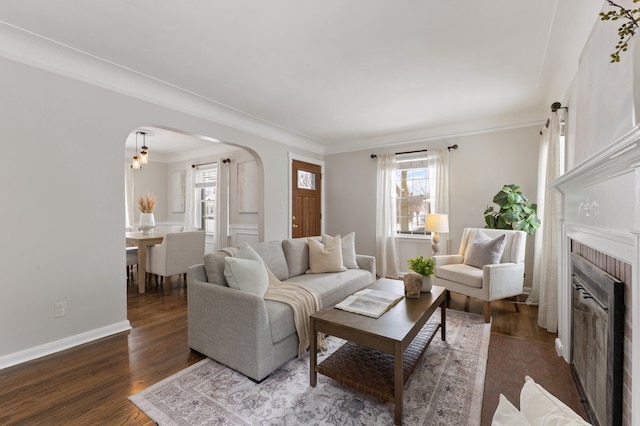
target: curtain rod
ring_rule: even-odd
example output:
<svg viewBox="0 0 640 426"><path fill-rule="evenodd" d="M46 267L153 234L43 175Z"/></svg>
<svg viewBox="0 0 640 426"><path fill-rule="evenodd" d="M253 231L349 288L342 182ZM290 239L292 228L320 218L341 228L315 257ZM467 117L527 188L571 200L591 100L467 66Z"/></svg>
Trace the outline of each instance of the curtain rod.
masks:
<svg viewBox="0 0 640 426"><path fill-rule="evenodd" d="M427 149L422 149L424 150L419 150L400 152L396 152L395 155L407 154L423 152L427 152L429 150ZM452 149L457 150L459 145L455 144L446 148L450 151ZM377 156L376 154L371 154L371 158L373 159L378 157Z"/></svg>
<svg viewBox="0 0 640 426"><path fill-rule="evenodd" d="M563 107L562 107L560 102L555 102L551 104L551 111L554 113L561 109L569 110L567 106ZM546 128L548 128L550 124L550 119L548 118L544 126ZM542 130L540 130L540 135L542 135Z"/></svg>
<svg viewBox="0 0 640 426"><path fill-rule="evenodd" d="M213 161L213 162L202 163L196 164L192 164L192 168L194 168L205 165L213 164L217 163L217 161ZM229 158L221 160L224 163L229 163L231 160Z"/></svg>

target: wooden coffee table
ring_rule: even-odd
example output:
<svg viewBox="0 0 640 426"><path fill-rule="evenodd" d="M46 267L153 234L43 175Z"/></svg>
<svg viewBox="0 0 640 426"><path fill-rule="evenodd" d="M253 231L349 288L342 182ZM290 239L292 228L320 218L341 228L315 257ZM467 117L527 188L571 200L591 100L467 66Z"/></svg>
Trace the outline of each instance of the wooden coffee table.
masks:
<svg viewBox="0 0 640 426"><path fill-rule="evenodd" d="M422 293L419 299L404 298L396 305L377 319L329 307L310 315L310 386L317 386L317 373L330 377L339 382L386 400L395 401L395 424L401 424L403 415L403 387L429 344L440 328L442 340L446 340L446 323L445 288L434 285L430 293ZM317 365L317 335L318 331L349 341L321 363ZM402 281L386 279L380 279L368 288L403 294L404 286ZM441 323L427 322L438 307L441 307Z"/></svg>

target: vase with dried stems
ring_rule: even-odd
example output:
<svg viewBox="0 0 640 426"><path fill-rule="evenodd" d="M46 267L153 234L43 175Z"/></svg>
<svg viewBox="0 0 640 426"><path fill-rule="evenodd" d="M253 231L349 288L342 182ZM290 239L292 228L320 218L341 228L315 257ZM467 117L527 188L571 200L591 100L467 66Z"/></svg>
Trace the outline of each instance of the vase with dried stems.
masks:
<svg viewBox="0 0 640 426"><path fill-rule="evenodd" d="M151 230L155 227L155 220L154 216L153 211L156 205L156 197L152 194L147 194L146 196L140 195L137 199L137 207L140 211L139 227L138 229L145 235L149 234Z"/></svg>

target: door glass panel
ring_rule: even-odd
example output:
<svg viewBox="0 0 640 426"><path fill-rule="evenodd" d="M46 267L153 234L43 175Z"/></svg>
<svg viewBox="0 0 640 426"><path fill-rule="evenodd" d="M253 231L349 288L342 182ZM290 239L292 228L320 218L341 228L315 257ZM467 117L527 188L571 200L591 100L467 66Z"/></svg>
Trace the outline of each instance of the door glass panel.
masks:
<svg viewBox="0 0 640 426"><path fill-rule="evenodd" d="M315 173L310 172L301 170L298 170L297 185L298 188L301 189L315 190L316 188Z"/></svg>

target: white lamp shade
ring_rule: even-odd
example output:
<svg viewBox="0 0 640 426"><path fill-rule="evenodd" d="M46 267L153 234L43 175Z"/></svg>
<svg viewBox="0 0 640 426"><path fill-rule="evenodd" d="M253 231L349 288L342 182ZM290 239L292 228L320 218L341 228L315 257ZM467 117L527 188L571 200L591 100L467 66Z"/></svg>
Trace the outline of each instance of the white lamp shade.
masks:
<svg viewBox="0 0 640 426"><path fill-rule="evenodd" d="M426 222L426 230L431 232L444 233L449 233L448 214L428 214Z"/></svg>

